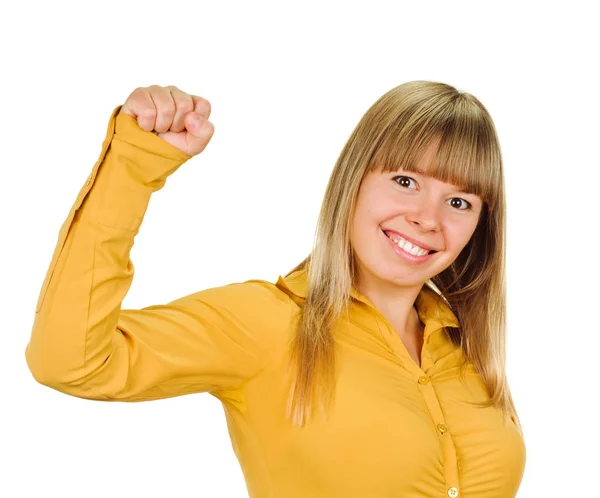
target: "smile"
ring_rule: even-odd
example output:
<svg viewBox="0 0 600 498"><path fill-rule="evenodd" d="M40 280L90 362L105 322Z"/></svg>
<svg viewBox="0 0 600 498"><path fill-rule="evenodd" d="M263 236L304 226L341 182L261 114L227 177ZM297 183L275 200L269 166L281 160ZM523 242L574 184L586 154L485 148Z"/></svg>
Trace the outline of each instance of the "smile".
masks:
<svg viewBox="0 0 600 498"><path fill-rule="evenodd" d="M406 261L413 264L420 264L430 259L437 251L428 251L412 244L404 239L394 234L390 234L395 240L391 238L382 230L383 234L388 241L392 250Z"/></svg>
<svg viewBox="0 0 600 498"><path fill-rule="evenodd" d="M423 256L430 253L436 251L430 251L422 248L416 245L412 244L403 238L396 234L388 232L385 232L387 237L395 243L402 249L406 252L414 256Z"/></svg>

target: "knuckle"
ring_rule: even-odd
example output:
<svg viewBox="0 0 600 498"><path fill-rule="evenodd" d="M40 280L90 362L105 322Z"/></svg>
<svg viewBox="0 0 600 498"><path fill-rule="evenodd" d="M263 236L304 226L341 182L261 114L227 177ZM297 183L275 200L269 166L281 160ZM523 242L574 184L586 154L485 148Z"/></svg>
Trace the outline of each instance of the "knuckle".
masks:
<svg viewBox="0 0 600 498"><path fill-rule="evenodd" d="M176 101L178 109L182 111L182 113L186 114L194 110L194 106L192 101L190 100L192 99L183 98Z"/></svg>
<svg viewBox="0 0 600 498"><path fill-rule="evenodd" d="M169 88L174 101L178 111L182 112L184 114L194 110L194 104L191 95L181 90L174 85L170 85Z"/></svg>
<svg viewBox="0 0 600 498"><path fill-rule="evenodd" d="M126 100L129 101L133 101L139 98L138 96L140 95L142 89L139 87L137 88L135 88L129 95Z"/></svg>
<svg viewBox="0 0 600 498"><path fill-rule="evenodd" d="M212 109L211 110L211 105L209 101L203 97L199 97L198 102L198 110L210 114Z"/></svg>
<svg viewBox="0 0 600 498"><path fill-rule="evenodd" d="M159 95L164 92L164 88L158 85L152 85L148 87L147 86L147 90L153 97Z"/></svg>

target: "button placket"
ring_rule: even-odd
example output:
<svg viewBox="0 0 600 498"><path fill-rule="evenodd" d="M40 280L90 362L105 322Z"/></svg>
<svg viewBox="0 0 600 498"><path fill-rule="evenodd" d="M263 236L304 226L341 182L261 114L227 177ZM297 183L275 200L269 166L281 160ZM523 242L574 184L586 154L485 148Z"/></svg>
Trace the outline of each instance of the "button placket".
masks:
<svg viewBox="0 0 600 498"><path fill-rule="evenodd" d="M402 362L405 368L414 375L413 379L421 386L420 390L428 408L431 419L440 437L441 448L444 456L444 471L447 485L459 483L459 471L456 450L447 426L444 422L444 417L437 394L429 376L435 374L434 365L434 360L429 352L429 340L432 332L436 331L440 328L428 331L426 326L424 341L421 351L421 365L418 365L410 355L402 340L393 327L383 315L378 312L378 316L382 321L386 331L385 338L389 348ZM452 485L447 492L449 497L455 498L459 496L458 488Z"/></svg>
<svg viewBox="0 0 600 498"><path fill-rule="evenodd" d="M415 378L415 382L419 385L419 389L427 406L432 422L438 435L444 459L444 471L447 485L455 484L459 482L459 471L456 450L450 434L448 426L445 424L444 415L439 402L435 388L429 375L420 375ZM458 487L452 486L447 491L449 496L458 497Z"/></svg>

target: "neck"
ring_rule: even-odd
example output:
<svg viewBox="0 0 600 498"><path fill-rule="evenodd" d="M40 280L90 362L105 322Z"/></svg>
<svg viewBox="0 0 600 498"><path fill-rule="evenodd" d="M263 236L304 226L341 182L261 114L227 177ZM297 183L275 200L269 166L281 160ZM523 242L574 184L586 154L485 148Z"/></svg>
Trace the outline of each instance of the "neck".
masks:
<svg viewBox="0 0 600 498"><path fill-rule="evenodd" d="M395 327L398 334L405 336L412 334L421 329L420 322L415 304L416 299L422 289L422 286L412 286L408 287L391 284L387 282L376 285L372 282L368 283L364 282L360 282L356 287L361 294L368 298L378 311Z"/></svg>

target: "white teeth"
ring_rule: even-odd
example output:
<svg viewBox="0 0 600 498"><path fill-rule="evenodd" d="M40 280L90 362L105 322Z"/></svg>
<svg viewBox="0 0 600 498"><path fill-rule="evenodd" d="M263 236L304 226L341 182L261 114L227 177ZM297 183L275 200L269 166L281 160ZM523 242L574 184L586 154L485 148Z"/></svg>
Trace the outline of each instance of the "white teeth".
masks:
<svg viewBox="0 0 600 498"><path fill-rule="evenodd" d="M407 252L413 255L420 256L424 256L422 255L428 254L429 251L412 244L401 237L390 233L389 238L392 240L400 247Z"/></svg>

